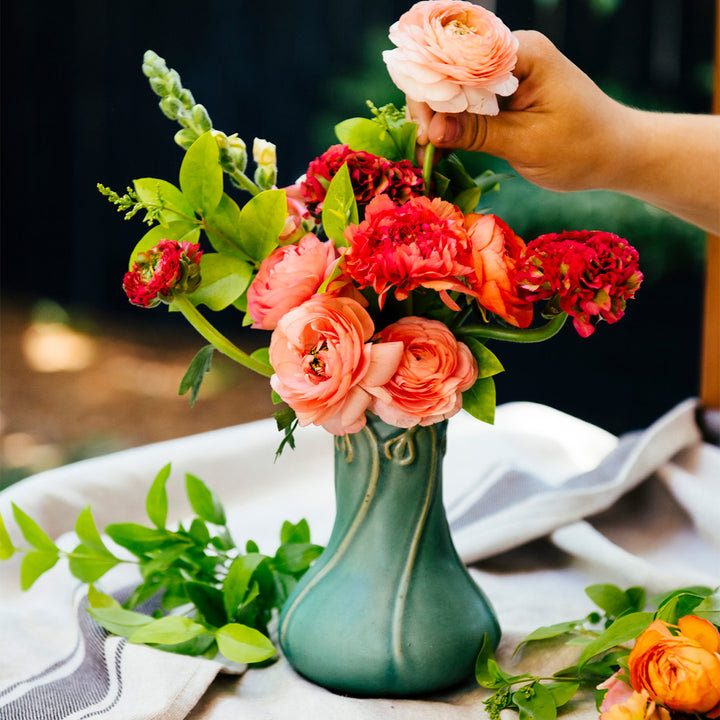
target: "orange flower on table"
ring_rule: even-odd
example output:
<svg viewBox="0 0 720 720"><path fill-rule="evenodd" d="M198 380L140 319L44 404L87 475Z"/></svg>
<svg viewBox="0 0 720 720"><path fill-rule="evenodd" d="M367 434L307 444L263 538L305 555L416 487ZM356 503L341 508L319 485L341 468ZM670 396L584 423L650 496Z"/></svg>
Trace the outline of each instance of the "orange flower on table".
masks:
<svg viewBox="0 0 720 720"><path fill-rule="evenodd" d="M679 619L677 627L656 619L639 637L627 660L632 688L639 692L646 691L650 699L672 710L685 713L701 713L710 718L720 717L720 634L712 623L696 616L689 615Z"/></svg>
<svg viewBox="0 0 720 720"><path fill-rule="evenodd" d="M505 222L493 215L467 214L465 218L465 223L471 243L472 266L475 273L468 277L469 285L475 293L480 305L516 327L527 328L533 320L533 307L530 302L519 297L515 274L520 265L525 244L523 240L515 234Z"/></svg>

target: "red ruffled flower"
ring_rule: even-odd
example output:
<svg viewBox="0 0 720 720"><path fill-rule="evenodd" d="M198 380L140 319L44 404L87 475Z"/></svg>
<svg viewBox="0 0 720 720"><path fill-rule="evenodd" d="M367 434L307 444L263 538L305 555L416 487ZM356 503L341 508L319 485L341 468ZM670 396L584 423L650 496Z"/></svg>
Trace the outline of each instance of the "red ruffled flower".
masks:
<svg viewBox="0 0 720 720"><path fill-rule="evenodd" d="M457 207L438 198L431 200L423 196L411 199L398 206L386 195L380 195L369 203L365 213L365 220L358 225L349 225L344 232L349 245L342 260L345 271L361 288L370 287L378 294L380 308L384 303L387 292L394 287L396 300L404 300L412 290L421 287L437 290L445 303L454 310L460 309L448 295L449 289L471 294L471 290L460 281L474 271L463 259L470 259L470 240L464 226L464 217Z"/></svg>
<svg viewBox="0 0 720 720"><path fill-rule="evenodd" d="M162 302L170 303L176 295L191 292L200 285L200 261L202 254L199 244L169 240L161 241L149 250L138 254L132 269L124 275L123 287L131 303L146 308L153 307Z"/></svg>
<svg viewBox="0 0 720 720"><path fill-rule="evenodd" d="M322 213L322 206L330 181L346 161L355 195L360 211L377 195L386 194L394 201L402 202L414 196L422 195L424 188L421 169L415 167L407 160L394 162L364 151L353 151L346 145L337 144L332 146L322 155L311 162L301 186L302 196L310 212L317 217Z"/></svg>
<svg viewBox="0 0 720 720"><path fill-rule="evenodd" d="M582 338L591 335L600 318L614 324L624 315L627 300L634 296L641 283L643 276L638 267L638 253L626 240L610 233L599 231L569 231L561 233L543 235L529 243L524 254L524 262L516 275L516 282L528 300L533 301L553 299L564 312L573 317L573 324Z"/></svg>

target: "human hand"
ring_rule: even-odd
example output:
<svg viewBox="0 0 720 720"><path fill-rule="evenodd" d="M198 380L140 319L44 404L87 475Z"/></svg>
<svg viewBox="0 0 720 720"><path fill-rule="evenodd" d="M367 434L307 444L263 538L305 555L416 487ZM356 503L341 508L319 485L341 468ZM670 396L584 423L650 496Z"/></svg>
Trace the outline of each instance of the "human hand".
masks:
<svg viewBox="0 0 720 720"><path fill-rule="evenodd" d="M422 147L429 142L438 148L461 149L488 153L506 159L517 172L528 180L547 189L562 191L607 187L613 186L613 176L622 171L621 162L629 136L625 129L632 120L631 111L604 94L591 79L568 59L543 35L534 31L516 31L519 44L517 65L514 71L520 85L512 96L500 99L501 111L497 116L478 115L466 112L458 114L434 113L426 104L407 99L408 114L419 125L418 142Z"/></svg>

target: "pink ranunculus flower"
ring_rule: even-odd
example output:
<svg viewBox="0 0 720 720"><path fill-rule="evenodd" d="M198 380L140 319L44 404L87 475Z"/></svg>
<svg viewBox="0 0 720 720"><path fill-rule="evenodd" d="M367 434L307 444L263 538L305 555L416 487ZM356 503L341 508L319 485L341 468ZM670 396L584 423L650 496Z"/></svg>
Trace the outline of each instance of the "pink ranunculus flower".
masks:
<svg viewBox="0 0 720 720"><path fill-rule="evenodd" d="M517 58L518 41L496 15L481 6L462 0L424 0L415 4L390 28L389 38L397 47L382 54L393 82L409 97L417 101L426 102L434 111L451 113L468 112L490 115L498 114L497 95L509 96L517 89L518 81L512 74Z"/></svg>
<svg viewBox="0 0 720 720"><path fill-rule="evenodd" d="M337 254L333 244L319 240L314 234L309 233L304 236L297 245L290 245L276 248L261 264L258 272L247 291L248 313L254 322L252 327L267 330L273 330L282 316L314 295L325 279L330 275L337 259Z"/></svg>
<svg viewBox="0 0 720 720"><path fill-rule="evenodd" d="M373 392L374 396L370 409L384 421L395 426L407 428L418 424L424 426L449 418L459 412L462 406L462 393L474 384L478 373L477 364L468 347L457 340L447 327L441 322L420 317L409 316L403 318L381 331L378 336L383 343L401 342L403 346L402 358L396 371L380 392Z"/></svg>
<svg viewBox="0 0 720 720"><path fill-rule="evenodd" d="M282 317L272 335L269 352L271 364L275 372L271 379L271 387L296 413L300 426L311 424L319 425L335 435L358 432L366 423L365 413L375 392L392 377L399 364L403 349L400 342L371 343L374 327L369 313L355 300L343 297L334 297L323 294L315 296Z"/></svg>
<svg viewBox="0 0 720 720"><path fill-rule="evenodd" d="M298 180L295 184L285 188L288 215L287 216L284 227L279 236L278 240L281 245L287 245L296 243L306 234L310 232L314 229L316 224L314 219L307 207L304 201L301 188L301 184L302 180Z"/></svg>

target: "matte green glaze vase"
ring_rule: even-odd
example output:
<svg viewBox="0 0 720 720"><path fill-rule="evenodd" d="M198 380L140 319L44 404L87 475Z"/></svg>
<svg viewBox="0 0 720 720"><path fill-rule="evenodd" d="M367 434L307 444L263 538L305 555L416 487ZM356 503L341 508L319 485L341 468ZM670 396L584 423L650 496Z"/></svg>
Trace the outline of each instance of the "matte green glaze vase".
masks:
<svg viewBox="0 0 720 720"><path fill-rule="evenodd" d="M450 687L472 678L475 660L486 632L495 646L501 637L498 623L486 598L469 575L453 546L442 501L442 461L445 450L447 422L405 430L388 425L369 413L367 426L360 432L335 439L336 518L328 546L289 597L280 619L279 638L284 655L299 673L324 687L354 695L399 697L429 693Z"/></svg>

